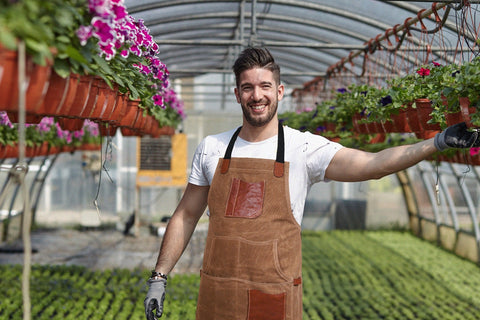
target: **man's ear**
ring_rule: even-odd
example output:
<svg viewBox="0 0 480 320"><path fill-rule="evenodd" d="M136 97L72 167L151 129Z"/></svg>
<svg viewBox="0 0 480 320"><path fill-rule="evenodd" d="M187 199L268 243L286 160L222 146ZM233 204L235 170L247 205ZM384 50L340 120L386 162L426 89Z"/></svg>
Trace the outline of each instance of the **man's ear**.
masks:
<svg viewBox="0 0 480 320"><path fill-rule="evenodd" d="M285 89L284 85L282 84L281 83L278 87L277 92L278 101L282 100L284 95Z"/></svg>
<svg viewBox="0 0 480 320"><path fill-rule="evenodd" d="M236 88L235 86L234 91L236 97L237 103L241 103L239 95L239 92L237 86Z"/></svg>

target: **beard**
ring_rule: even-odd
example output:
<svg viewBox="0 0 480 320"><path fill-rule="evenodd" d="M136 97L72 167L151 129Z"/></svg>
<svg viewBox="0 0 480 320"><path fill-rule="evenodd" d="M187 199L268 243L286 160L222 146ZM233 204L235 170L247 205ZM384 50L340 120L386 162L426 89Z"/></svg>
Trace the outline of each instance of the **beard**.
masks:
<svg viewBox="0 0 480 320"><path fill-rule="evenodd" d="M248 124L255 127L261 127L267 124L273 119L276 114L278 106L278 101L275 101L272 103L267 107L268 109L267 113L263 115L259 116L252 114L249 106L242 103L241 105L244 117Z"/></svg>

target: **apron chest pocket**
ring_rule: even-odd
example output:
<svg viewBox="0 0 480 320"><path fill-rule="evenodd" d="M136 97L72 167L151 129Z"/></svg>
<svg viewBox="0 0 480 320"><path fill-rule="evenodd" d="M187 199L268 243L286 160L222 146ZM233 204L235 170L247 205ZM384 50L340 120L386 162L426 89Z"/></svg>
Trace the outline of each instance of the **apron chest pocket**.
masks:
<svg viewBox="0 0 480 320"><path fill-rule="evenodd" d="M263 205L265 188L265 181L255 182L246 182L236 178L234 178L231 184L225 215L228 217L251 218L255 218L261 215L263 209Z"/></svg>

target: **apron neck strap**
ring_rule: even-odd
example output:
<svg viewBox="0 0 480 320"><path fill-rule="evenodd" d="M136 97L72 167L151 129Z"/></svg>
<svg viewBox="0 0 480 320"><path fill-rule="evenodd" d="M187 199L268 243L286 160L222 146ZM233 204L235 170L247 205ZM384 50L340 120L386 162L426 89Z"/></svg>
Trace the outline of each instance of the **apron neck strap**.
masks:
<svg viewBox="0 0 480 320"><path fill-rule="evenodd" d="M282 177L284 173L284 151L285 153L284 132L283 127L279 121L278 131L277 148L276 160L274 166L274 175L277 177ZM228 171L234 145L242 127L239 127L235 132L230 140L229 144L226 150L223 160L221 169L221 173L224 174Z"/></svg>

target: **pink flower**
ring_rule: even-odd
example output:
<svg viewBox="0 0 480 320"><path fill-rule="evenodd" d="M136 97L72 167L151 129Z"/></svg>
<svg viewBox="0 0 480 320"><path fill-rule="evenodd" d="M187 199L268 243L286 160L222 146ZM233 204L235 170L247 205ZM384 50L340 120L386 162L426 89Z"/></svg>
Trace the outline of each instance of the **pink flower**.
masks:
<svg viewBox="0 0 480 320"><path fill-rule="evenodd" d="M430 74L430 70L426 68L423 68L423 67L419 69L416 73L422 76L428 76Z"/></svg>
<svg viewBox="0 0 480 320"><path fill-rule="evenodd" d="M115 20L119 20L124 19L127 15L127 13L125 7L122 5L114 4L113 7L112 7L115 18Z"/></svg>
<svg viewBox="0 0 480 320"><path fill-rule="evenodd" d="M432 64L436 67L441 66L441 64L434 61L432 61Z"/></svg>
<svg viewBox="0 0 480 320"><path fill-rule="evenodd" d="M94 28L93 35L97 38L98 38L100 43L105 45L110 43L114 41L115 35L114 31L111 25L101 18L95 17L92 20L92 24Z"/></svg>
<svg viewBox="0 0 480 320"><path fill-rule="evenodd" d="M161 94L157 94L152 97L154 101L154 104L161 107L163 109L165 109L164 100L163 96Z"/></svg>
<svg viewBox="0 0 480 320"><path fill-rule="evenodd" d="M111 43L104 45L101 44L99 45L101 49L101 54L99 55L105 55L105 60L110 61L115 55L116 51L114 45Z"/></svg>
<svg viewBox="0 0 480 320"><path fill-rule="evenodd" d="M470 155L473 156L478 155L480 152L480 147L473 147L471 148L470 149Z"/></svg>

